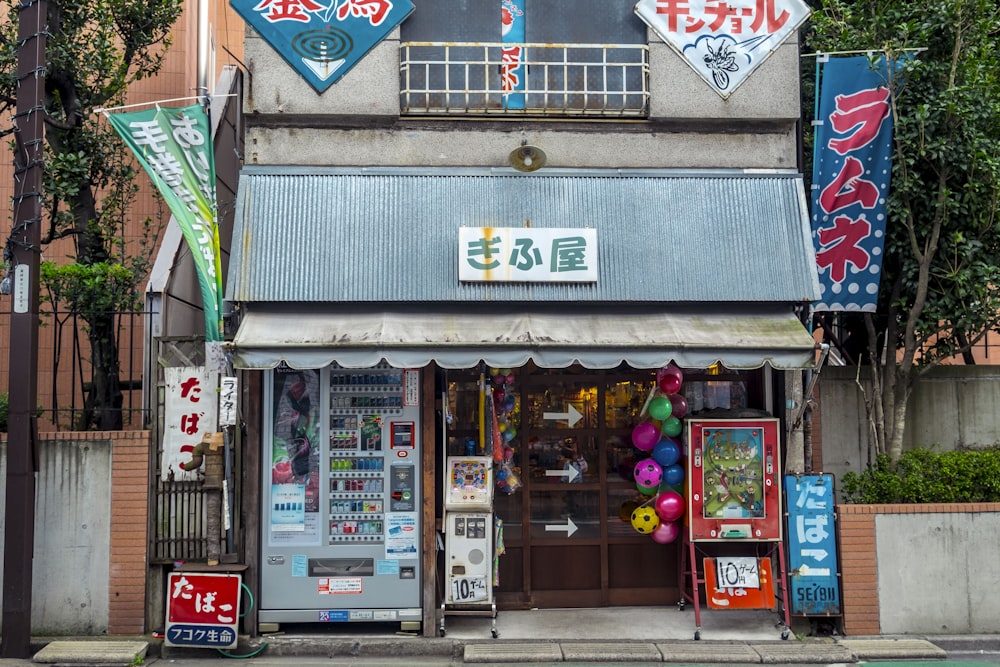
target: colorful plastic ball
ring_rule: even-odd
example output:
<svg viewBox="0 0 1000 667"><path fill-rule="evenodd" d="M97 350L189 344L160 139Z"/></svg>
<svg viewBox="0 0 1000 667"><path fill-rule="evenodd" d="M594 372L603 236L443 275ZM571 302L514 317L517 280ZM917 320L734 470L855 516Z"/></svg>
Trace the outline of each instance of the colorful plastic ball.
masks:
<svg viewBox="0 0 1000 667"><path fill-rule="evenodd" d="M661 429L663 435L670 437L675 437L681 434L683 429L681 420L676 417L672 416L663 421Z"/></svg>
<svg viewBox="0 0 1000 667"><path fill-rule="evenodd" d="M654 503L656 514L664 521L675 521L684 515L685 507L685 501L683 496L675 491L666 491L658 495Z"/></svg>
<svg viewBox="0 0 1000 667"><path fill-rule="evenodd" d="M507 479L508 473L505 469L502 468L496 471L496 478L499 482L503 482Z"/></svg>
<svg viewBox="0 0 1000 667"><path fill-rule="evenodd" d="M683 466L677 464L663 467L663 482L670 486L680 486L683 482L685 478L685 472Z"/></svg>
<svg viewBox="0 0 1000 667"><path fill-rule="evenodd" d="M681 452L680 446L676 441L671 438L663 438L657 442L652 451L652 457L663 468L676 464L680 458Z"/></svg>
<svg viewBox="0 0 1000 667"><path fill-rule="evenodd" d="M516 400L514 396L510 395L505 398L503 405L505 412L512 412L516 405Z"/></svg>
<svg viewBox="0 0 1000 667"><path fill-rule="evenodd" d="M503 454L503 458L508 461L513 459L515 452L513 448L509 447L504 447Z"/></svg>
<svg viewBox="0 0 1000 667"><path fill-rule="evenodd" d="M660 524L660 519L652 508L648 507L640 507L632 512L631 519L631 524L636 531L642 534L651 534Z"/></svg>
<svg viewBox="0 0 1000 667"><path fill-rule="evenodd" d="M632 436L632 443L639 449L645 451L650 451L660 438L659 430L656 425L650 422L642 422L633 429Z"/></svg>
<svg viewBox="0 0 1000 667"><path fill-rule="evenodd" d="M649 536L656 542L662 544L668 544L674 542L680 534L680 526L675 522L667 522L661 521L657 528Z"/></svg>
<svg viewBox="0 0 1000 667"><path fill-rule="evenodd" d="M679 420L687 414L688 406L686 399L682 394L670 394L669 398L672 408L672 416L677 417Z"/></svg>
<svg viewBox="0 0 1000 667"><path fill-rule="evenodd" d="M658 491L659 487L658 483L657 485L648 486L640 484L637 481L636 486L637 490L644 496L654 496Z"/></svg>
<svg viewBox="0 0 1000 667"><path fill-rule="evenodd" d="M649 415L654 419L662 421L671 416L672 406L669 398L662 396L657 396L650 401L648 408Z"/></svg>
<svg viewBox="0 0 1000 667"><path fill-rule="evenodd" d="M683 379L683 375L680 369L672 363L658 371L657 378L658 385L661 391L666 394L674 394L680 389Z"/></svg>
<svg viewBox="0 0 1000 667"><path fill-rule="evenodd" d="M662 479L662 467L653 458L647 458L637 463L634 469L634 476L637 484L644 487L658 487Z"/></svg>

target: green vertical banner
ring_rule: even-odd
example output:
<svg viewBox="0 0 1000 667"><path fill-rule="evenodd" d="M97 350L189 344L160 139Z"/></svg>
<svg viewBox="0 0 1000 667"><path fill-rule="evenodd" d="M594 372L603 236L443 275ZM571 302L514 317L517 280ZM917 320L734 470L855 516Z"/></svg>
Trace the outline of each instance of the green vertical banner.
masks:
<svg viewBox="0 0 1000 667"><path fill-rule="evenodd" d="M106 114L113 127L123 138L153 181L177 221L190 248L195 263L202 295L205 319L206 341L222 341L222 278L215 187L216 181L212 140L207 113L202 106L197 104L181 108L156 108L135 112Z"/></svg>

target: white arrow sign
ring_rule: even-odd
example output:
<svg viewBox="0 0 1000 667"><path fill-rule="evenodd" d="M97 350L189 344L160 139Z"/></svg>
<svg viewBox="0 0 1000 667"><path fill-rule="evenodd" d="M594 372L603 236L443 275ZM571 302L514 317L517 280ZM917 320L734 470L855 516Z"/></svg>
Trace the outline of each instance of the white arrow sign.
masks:
<svg viewBox="0 0 1000 667"><path fill-rule="evenodd" d="M568 537L575 533L578 527L573 523L571 519L567 517L567 523L564 525L545 525L545 531L566 531Z"/></svg>
<svg viewBox="0 0 1000 667"><path fill-rule="evenodd" d="M579 469L574 466L569 466L568 469L556 470L546 470L544 475L553 477L562 476L567 477L567 482L571 483L581 476Z"/></svg>
<svg viewBox="0 0 1000 667"><path fill-rule="evenodd" d="M563 413L543 413L543 420L566 420L569 427L572 427L584 416L574 408L572 404L567 404L567 411Z"/></svg>
<svg viewBox="0 0 1000 667"><path fill-rule="evenodd" d="M825 549L819 548L821 549L802 549L800 553L804 557L809 557L814 559L818 561L823 561L827 557L828 553Z"/></svg>

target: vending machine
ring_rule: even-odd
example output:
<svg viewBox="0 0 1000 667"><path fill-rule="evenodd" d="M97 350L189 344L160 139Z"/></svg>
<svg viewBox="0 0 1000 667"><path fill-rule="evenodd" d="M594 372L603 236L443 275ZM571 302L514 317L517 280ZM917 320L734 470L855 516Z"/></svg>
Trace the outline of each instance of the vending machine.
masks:
<svg viewBox="0 0 1000 667"><path fill-rule="evenodd" d="M334 368L302 370L281 366L273 370L267 393L269 428L265 429L261 512L262 528L261 590L258 615L261 622L400 622L406 630L422 620L420 488L419 371L383 367L361 370Z"/></svg>
<svg viewBox="0 0 1000 667"><path fill-rule="evenodd" d="M498 636L495 623L496 611L492 582L494 535L493 494L493 458L486 456L447 456L444 476L445 536L445 584L440 631L441 636L445 634L444 615L488 615L494 618L491 629L494 637Z"/></svg>

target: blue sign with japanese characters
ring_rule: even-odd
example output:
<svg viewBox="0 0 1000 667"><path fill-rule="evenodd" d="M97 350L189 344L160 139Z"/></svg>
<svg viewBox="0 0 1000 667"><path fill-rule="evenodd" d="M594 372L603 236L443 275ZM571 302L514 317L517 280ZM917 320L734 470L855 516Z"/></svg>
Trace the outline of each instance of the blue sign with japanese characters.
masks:
<svg viewBox="0 0 1000 667"><path fill-rule="evenodd" d="M316 90L321 93L342 77L411 13L415 7L410 0L230 0L230 5L251 26Z"/></svg>
<svg viewBox="0 0 1000 667"><path fill-rule="evenodd" d="M841 615L837 548L834 523L834 489L833 476L828 474L813 475L785 475L786 504L788 516L788 536L791 612L798 615Z"/></svg>

